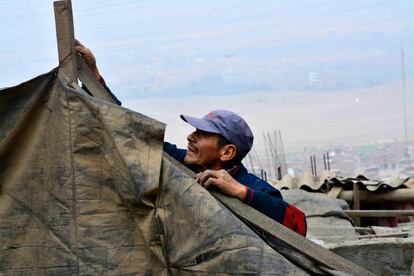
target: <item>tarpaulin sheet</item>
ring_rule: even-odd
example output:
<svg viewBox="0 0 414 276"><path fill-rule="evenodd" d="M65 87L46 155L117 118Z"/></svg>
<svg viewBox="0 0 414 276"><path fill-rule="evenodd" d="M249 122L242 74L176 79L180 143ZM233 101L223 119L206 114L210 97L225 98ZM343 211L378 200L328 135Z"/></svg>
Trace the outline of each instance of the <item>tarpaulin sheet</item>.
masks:
<svg viewBox="0 0 414 276"><path fill-rule="evenodd" d="M175 275L198 274L249 274L304 275L304 272L267 245L261 238L165 156L162 151L164 124L132 111L83 94L67 86L57 72L53 71L15 87L0 90L0 274L11 275L43 274L60 275L122 274Z"/></svg>

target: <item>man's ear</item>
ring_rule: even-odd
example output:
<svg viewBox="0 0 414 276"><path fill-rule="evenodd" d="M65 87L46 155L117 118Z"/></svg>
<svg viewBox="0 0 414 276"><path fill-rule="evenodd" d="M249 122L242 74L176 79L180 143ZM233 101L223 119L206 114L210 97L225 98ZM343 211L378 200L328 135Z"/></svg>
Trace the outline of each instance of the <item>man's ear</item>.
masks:
<svg viewBox="0 0 414 276"><path fill-rule="evenodd" d="M228 144L224 146L220 149L220 159L222 162L226 162L229 161L235 157L236 153L237 150L235 145L233 144Z"/></svg>

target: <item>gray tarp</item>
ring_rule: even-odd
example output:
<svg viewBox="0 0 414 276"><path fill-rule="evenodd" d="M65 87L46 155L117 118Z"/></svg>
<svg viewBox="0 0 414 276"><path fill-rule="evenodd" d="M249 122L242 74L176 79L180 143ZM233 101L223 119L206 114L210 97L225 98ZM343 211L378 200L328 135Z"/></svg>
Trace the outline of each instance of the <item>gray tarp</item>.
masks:
<svg viewBox="0 0 414 276"><path fill-rule="evenodd" d="M55 70L18 86L0 91L0 274L58 274L150 274L154 275L208 273L300 275L306 274L271 248L248 227L161 153L165 125L140 114L82 94L66 86Z"/></svg>
<svg viewBox="0 0 414 276"><path fill-rule="evenodd" d="M290 203L304 211L307 218L307 238L314 240L318 240L326 243L333 242L338 242L348 240L357 240L358 238L349 217L345 216L344 210L349 210L349 207L345 200L330 197L325 194L307 192L307 191L300 189L293 189L291 190L282 190L281 192L284 199Z"/></svg>

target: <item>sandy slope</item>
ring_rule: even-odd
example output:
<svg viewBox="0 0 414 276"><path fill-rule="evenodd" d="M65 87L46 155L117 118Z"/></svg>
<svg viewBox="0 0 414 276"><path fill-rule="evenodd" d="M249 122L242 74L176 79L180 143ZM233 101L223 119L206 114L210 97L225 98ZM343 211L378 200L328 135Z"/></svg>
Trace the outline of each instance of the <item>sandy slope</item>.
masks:
<svg viewBox="0 0 414 276"><path fill-rule="evenodd" d="M179 119L178 114L191 114L197 116L201 116L214 109L230 109L242 115L251 126L256 136L256 147L260 149L262 142L261 136L263 131L271 131L275 129L281 129L287 152L300 150L305 146L314 146L327 144L360 143L370 142L380 139L396 138L400 140L403 136L402 82L393 82L384 85L368 88L337 92L258 92L235 96L216 96L212 97L204 96L157 98L131 100L124 103L126 107L130 108L153 117L168 124L166 135L166 139L185 147L185 137L192 129ZM414 106L414 79L410 79L407 83L407 105L409 137L414 138L414 112L410 111Z"/></svg>

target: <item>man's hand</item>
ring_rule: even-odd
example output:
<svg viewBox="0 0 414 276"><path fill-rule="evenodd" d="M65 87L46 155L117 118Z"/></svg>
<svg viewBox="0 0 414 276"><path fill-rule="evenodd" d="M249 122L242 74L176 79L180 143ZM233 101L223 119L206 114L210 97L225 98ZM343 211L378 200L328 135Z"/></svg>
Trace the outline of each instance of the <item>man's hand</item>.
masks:
<svg viewBox="0 0 414 276"><path fill-rule="evenodd" d="M98 68L96 64L96 60L92 52L89 48L87 48L77 40L75 40L75 49L80 53L82 57L85 61L88 66L92 71L94 75L94 76L98 81L100 78L100 74Z"/></svg>
<svg viewBox="0 0 414 276"><path fill-rule="evenodd" d="M246 186L236 181L226 170L222 169L217 171L211 170L205 170L204 172L198 173L196 178L196 182L200 184L206 188L211 185L215 186L224 194L229 196L238 198L239 200L243 200L246 192Z"/></svg>

